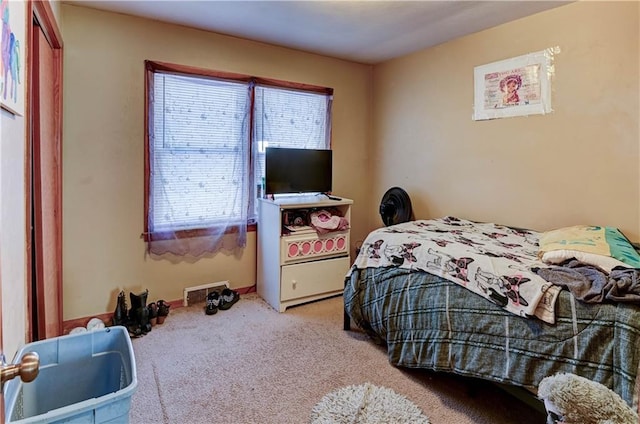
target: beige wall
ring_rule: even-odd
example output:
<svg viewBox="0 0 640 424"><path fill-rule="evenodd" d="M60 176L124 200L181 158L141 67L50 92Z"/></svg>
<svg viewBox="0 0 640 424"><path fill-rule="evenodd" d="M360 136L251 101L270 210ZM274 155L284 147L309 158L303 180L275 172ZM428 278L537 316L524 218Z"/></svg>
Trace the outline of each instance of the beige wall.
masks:
<svg viewBox="0 0 640 424"><path fill-rule="evenodd" d="M639 62L639 2L578 2L462 38L376 66L374 70L374 92L372 168L373 199L378 199L388 187L399 185L409 191L417 218L429 218L448 215L546 230L560 226L582 224L618 226L632 241L640 241ZM473 122L473 67L545 49L558 45L562 51L555 56L555 75L552 82L552 106L554 110L551 114ZM370 219L377 219L377 209L369 207Z"/></svg>
<svg viewBox="0 0 640 424"><path fill-rule="evenodd" d="M144 244L139 235L143 232L144 75L143 61L147 59L332 87L335 91L333 109L334 187L335 194L354 199L353 220L354 241L363 237L367 228L365 206L369 200L366 182L370 113L371 67L292 50L157 22L63 4L61 12L64 25L64 139L63 232L64 320L113 311L118 290L136 291L148 287L151 301L161 298L168 300L182 299L184 287L228 279L233 287L250 287L256 282L256 233L250 233L247 247L237 256L222 253L196 261L175 261L145 257Z"/></svg>

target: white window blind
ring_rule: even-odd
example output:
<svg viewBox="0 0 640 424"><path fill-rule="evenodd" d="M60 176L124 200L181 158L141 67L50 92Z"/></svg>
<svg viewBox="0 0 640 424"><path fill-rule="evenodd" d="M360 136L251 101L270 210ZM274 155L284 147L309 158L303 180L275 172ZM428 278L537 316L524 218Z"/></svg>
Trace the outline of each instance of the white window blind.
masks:
<svg viewBox="0 0 640 424"><path fill-rule="evenodd" d="M247 84L203 78L156 73L154 77L154 93L153 116L154 124L153 159L153 212L154 231L202 228L218 224L222 221L236 221L242 217L242 194L247 188L242 187L242 178L248 174L248 111L249 100Z"/></svg>
<svg viewBox="0 0 640 424"><path fill-rule="evenodd" d="M256 173L255 183L259 184L264 176L264 151L266 147L276 147L318 149L330 149L330 111L332 96L325 94L258 85L255 90L254 122L254 139L258 144L258 152L255 165Z"/></svg>

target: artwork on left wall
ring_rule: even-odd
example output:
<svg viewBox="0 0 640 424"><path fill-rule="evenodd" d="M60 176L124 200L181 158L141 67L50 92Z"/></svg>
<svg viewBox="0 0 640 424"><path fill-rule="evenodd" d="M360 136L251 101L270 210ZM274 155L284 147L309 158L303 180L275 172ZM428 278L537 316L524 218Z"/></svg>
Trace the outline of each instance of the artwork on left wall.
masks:
<svg viewBox="0 0 640 424"><path fill-rule="evenodd" d="M474 67L474 120L481 120L538 114L551 113L551 77L554 71L552 64L553 54L560 52L557 47L480 66Z"/></svg>
<svg viewBox="0 0 640 424"><path fill-rule="evenodd" d="M22 0L0 0L0 17L2 22L0 66L0 106L14 115L24 116L25 92L25 48L26 2Z"/></svg>

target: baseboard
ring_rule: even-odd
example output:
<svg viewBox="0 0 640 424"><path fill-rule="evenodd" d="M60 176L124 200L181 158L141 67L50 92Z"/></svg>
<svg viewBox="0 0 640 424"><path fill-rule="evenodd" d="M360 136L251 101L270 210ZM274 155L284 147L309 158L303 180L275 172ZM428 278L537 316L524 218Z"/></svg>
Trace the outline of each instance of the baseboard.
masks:
<svg viewBox="0 0 640 424"><path fill-rule="evenodd" d="M73 329L77 327L86 327L89 321L93 318L98 318L104 322L106 326L110 326L112 322L113 311L93 316L79 318L63 321L63 334L68 334ZM241 288L234 288L233 290L237 291L240 295L251 293L256 291L256 287L254 284L253 286ZM183 307L184 299L178 299L167 302L170 304L170 309L175 309Z"/></svg>

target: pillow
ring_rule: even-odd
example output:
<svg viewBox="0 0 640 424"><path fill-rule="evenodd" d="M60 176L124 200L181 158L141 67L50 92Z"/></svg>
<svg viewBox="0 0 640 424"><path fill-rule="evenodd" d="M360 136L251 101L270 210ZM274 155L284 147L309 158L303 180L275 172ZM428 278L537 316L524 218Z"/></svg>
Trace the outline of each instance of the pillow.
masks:
<svg viewBox="0 0 640 424"><path fill-rule="evenodd" d="M634 268L640 268L640 256L623 234L617 228L593 226L572 226L544 232L540 238L538 255L545 263L558 263L568 259L575 258L581 262L597 266L609 273L614 266L622 266Z"/></svg>

